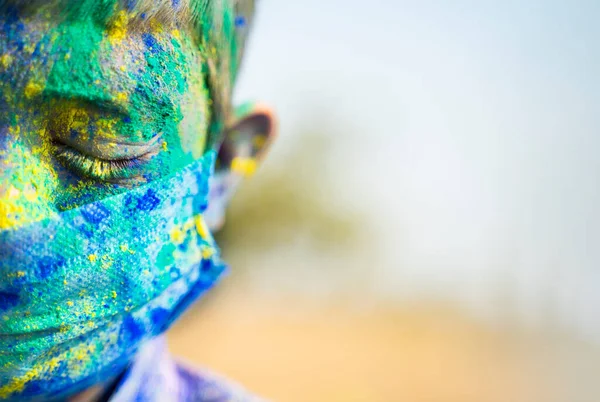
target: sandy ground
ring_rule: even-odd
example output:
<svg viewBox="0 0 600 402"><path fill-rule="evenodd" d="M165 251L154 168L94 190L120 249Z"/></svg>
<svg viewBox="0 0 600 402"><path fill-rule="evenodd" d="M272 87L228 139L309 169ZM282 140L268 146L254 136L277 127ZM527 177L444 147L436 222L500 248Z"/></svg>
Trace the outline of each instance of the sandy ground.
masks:
<svg viewBox="0 0 600 402"><path fill-rule="evenodd" d="M408 275L418 265L377 262L375 250L385 257L402 247L411 252L402 239L386 242L391 232L383 230L368 231L370 221L341 207L348 199L333 198L330 188L307 178L320 176L306 167L305 160L320 159L303 151L259 175L251 184L241 189L233 203L226 226L217 239L232 270L231 275L205 299L191 310L170 333L170 343L174 353L195 363L212 369L240 382L249 389L272 400L286 402L324 401L511 402L600 402L600 350L573 337L576 332L570 327L568 336L550 328L552 320L529 332L512 321L510 311L528 310L519 301L519 287L507 287L505 298L496 298L499 311L507 310L507 317L484 322L474 318L456 306L474 277L487 276L491 286L478 288L478 294L489 295L504 289L493 267L484 265L471 274L460 271L461 264L443 264L438 271ZM380 293L366 293L377 269L392 286L399 275L407 279L394 292L400 295L412 287L440 283L439 276L454 277L430 297L454 302L426 302L427 297L416 297L408 304L399 299L384 305ZM563 283L550 273L541 279L525 282L527 294L552 296ZM327 145L318 138L311 148L327 152ZM483 296L470 301L484 307L490 302ZM507 265L507 271L517 272L519 267ZM567 311L577 312L576 306L570 305ZM587 284L579 281L576 290Z"/></svg>
<svg viewBox="0 0 600 402"><path fill-rule="evenodd" d="M170 333L170 344L174 353L233 378L260 395L279 401L436 401L453 402L532 401L591 402L600 400L600 385L596 379L600 366L600 351L582 342L555 334L541 333L527 333L513 329L495 329L443 306L408 306L404 308L372 307L360 310L346 306L318 306L302 300L275 300L241 295L237 290L226 286L192 310Z"/></svg>

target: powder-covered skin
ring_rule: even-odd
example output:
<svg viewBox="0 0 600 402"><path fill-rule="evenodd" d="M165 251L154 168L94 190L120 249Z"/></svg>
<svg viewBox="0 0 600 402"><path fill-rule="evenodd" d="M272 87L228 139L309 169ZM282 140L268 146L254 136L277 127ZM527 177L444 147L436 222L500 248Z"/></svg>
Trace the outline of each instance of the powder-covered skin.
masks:
<svg viewBox="0 0 600 402"><path fill-rule="evenodd" d="M0 251L0 398L15 401L45 400L49 397L66 397L121 373L143 342L164 332L190 303L212 286L224 269L203 217L215 160L210 135L227 122L230 90L237 69L239 46L235 39L244 35L246 16L238 10L252 10L254 1L223 1L199 24L164 18L149 18L134 0L31 0L24 9L7 6L0 0ZM190 15L205 10L206 0L190 0ZM160 3L177 10L183 2L156 0L146 4ZM213 44L224 37L224 53ZM209 20L218 12L222 13L216 22Z"/></svg>
<svg viewBox="0 0 600 402"><path fill-rule="evenodd" d="M0 38L0 188L0 229L22 225L126 190L133 185L154 180L176 171L199 157L204 150L209 114L208 96L202 69L201 55L187 31L157 23L142 24L136 31L129 28L127 12L96 2L81 2L81 9L71 7L68 14L58 18L55 9L45 7L30 15L20 16L14 10L2 26L4 33ZM120 168L110 169L108 160L120 160L114 163ZM91 3L97 4L97 10L86 9Z"/></svg>

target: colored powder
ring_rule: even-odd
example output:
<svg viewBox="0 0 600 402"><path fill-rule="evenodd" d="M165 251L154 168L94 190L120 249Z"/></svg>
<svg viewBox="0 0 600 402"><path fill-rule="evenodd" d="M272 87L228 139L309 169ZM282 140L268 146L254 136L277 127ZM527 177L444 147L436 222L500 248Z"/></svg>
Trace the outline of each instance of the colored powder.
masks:
<svg viewBox="0 0 600 402"><path fill-rule="evenodd" d="M206 206L207 180L212 164L209 157L182 179L177 175L203 152L210 121L218 126L227 114L209 115L208 87L218 100L212 107L228 109L230 90L239 60L240 21L236 9L205 9L198 19L199 38L184 27L151 18L140 29L132 24L143 1L127 1L125 11L117 7L117 0L57 1L22 18L16 10L4 16L0 49L0 179L11 184L0 189L0 245L11 253L0 261L2 327L0 373L8 373L22 361L27 368L0 385L0 399L21 393L31 395L85 379L118 355L124 365L135 351L133 345L149 333L161 333L186 304L205 291L223 269L201 213ZM56 151L56 138L98 144L97 139L148 142L161 135L157 153L142 167L134 164L121 169L125 178L137 177L126 186L106 180L113 173L103 164ZM251 162L239 161L239 170L251 171ZM176 179L170 188L160 180L166 178ZM179 2L172 1L173 9L184 9ZM205 3L198 0L191 6L195 10ZM211 74L212 82L205 82L205 74ZM85 174L75 172L76 163Z"/></svg>

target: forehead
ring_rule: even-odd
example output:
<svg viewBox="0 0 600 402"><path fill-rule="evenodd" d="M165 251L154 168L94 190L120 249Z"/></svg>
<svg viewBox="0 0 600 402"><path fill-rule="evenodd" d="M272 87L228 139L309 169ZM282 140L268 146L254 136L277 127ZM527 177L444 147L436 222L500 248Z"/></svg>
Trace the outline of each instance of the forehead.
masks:
<svg viewBox="0 0 600 402"><path fill-rule="evenodd" d="M24 109L23 104L31 104L38 97L55 100L73 100L104 109L121 112L126 115L134 114L141 120L165 116L173 116L181 97L191 85L202 86L202 58L193 39L174 25L147 18L139 23L133 23L124 9L115 9L105 15L100 7L87 12L70 10L63 15L54 7L43 7L35 12L12 9L5 12L0 41L0 73L5 105Z"/></svg>
<svg viewBox="0 0 600 402"><path fill-rule="evenodd" d="M181 39L191 39L190 30L177 23L179 14L172 11L148 16L144 13L135 13L122 6L106 6L114 1L98 0L84 0L80 1L55 1L40 7L20 7L0 6L0 43L5 71L9 61L20 59L32 69L39 64L44 65L62 58L74 58L70 63L83 62L91 64L97 61L106 62L115 59L126 62L125 58L140 58L144 51L148 50L155 54L169 52L174 55L173 49L174 39L181 45ZM85 52L89 57L85 60L72 57ZM110 55L106 56L106 51L110 51Z"/></svg>

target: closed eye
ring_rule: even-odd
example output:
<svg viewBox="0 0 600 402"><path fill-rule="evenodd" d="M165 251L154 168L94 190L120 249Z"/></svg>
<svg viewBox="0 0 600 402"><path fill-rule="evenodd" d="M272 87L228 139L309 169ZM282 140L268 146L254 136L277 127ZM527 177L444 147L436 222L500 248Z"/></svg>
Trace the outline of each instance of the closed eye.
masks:
<svg viewBox="0 0 600 402"><path fill-rule="evenodd" d="M158 149L152 149L139 156L110 159L104 159L89 155L71 146L55 140L52 143L57 160L68 169L82 178L116 183L126 180L140 178L145 169L144 168L152 158L158 153Z"/></svg>

